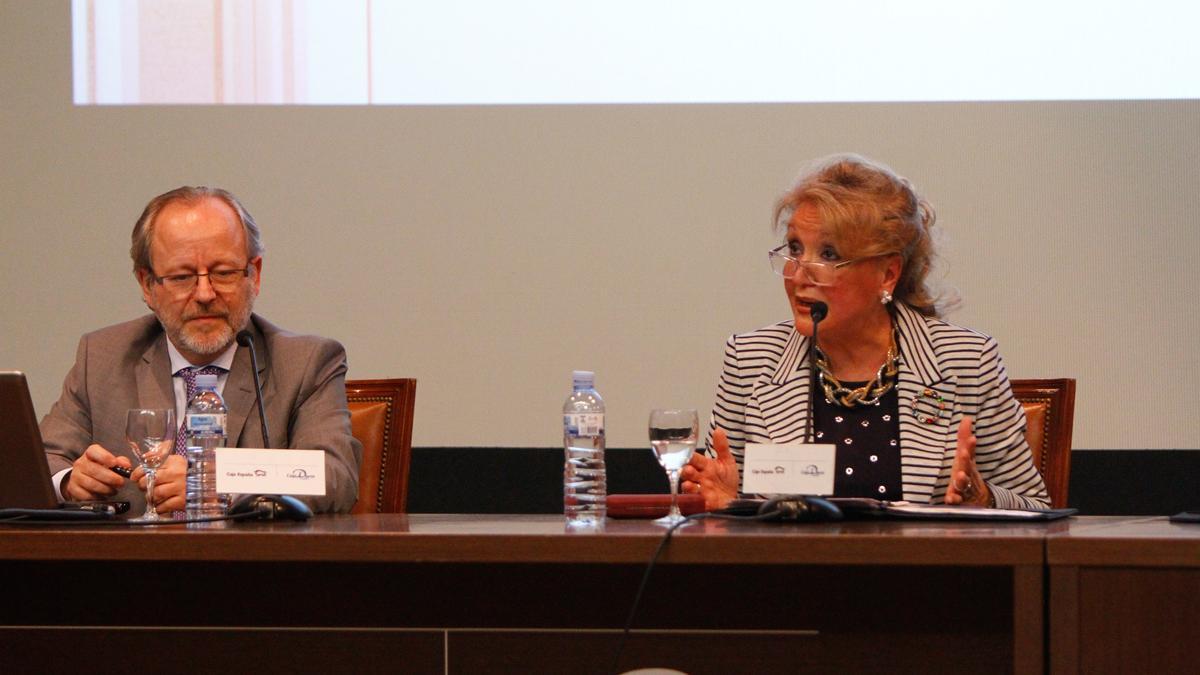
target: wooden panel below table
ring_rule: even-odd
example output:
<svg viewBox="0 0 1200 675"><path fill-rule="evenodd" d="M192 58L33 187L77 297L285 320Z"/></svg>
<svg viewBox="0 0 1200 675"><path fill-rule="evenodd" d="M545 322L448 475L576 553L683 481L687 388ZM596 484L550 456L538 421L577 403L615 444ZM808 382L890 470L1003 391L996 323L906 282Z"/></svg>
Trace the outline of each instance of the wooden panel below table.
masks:
<svg viewBox="0 0 1200 675"><path fill-rule="evenodd" d="M0 671L13 674L25 673L77 675L81 673L120 673L128 675L150 673L443 673L445 638L442 632L344 631L312 630L251 630L185 629L132 630L118 626L82 628L20 628L0 627Z"/></svg>
<svg viewBox="0 0 1200 675"><path fill-rule="evenodd" d="M644 568L640 565L564 564L276 563L163 562L137 565L121 561L2 561L0 576L25 582L0 605L0 626L113 626L102 633L126 646L148 644L147 621L159 617L179 631L152 641L171 645L180 659L201 658L204 649L243 650L251 643L269 659L313 649L312 662L344 652L371 664L385 662L400 644L426 655L445 632L451 672L587 672L599 663L608 668ZM1041 641L1014 647L1014 606L1040 606L1040 597L1015 601L1013 567L766 565L668 565L654 571L633 625L637 630L622 666L672 663L685 672L747 672L738 664L753 663L756 672L909 672L937 670L952 662L955 672L1013 672L1023 654L1032 653L1040 665ZM18 640L33 654L38 641L52 653L89 632L34 631L16 635L9 629L3 639ZM152 598L156 613L146 613L145 594ZM206 631L217 625L234 630Z"/></svg>
<svg viewBox="0 0 1200 675"><path fill-rule="evenodd" d="M1130 673L1135 672L1174 673L1197 672L1197 657L1200 644L1200 568L1158 568L1056 567L1051 570L1051 627L1050 648L1052 673Z"/></svg>

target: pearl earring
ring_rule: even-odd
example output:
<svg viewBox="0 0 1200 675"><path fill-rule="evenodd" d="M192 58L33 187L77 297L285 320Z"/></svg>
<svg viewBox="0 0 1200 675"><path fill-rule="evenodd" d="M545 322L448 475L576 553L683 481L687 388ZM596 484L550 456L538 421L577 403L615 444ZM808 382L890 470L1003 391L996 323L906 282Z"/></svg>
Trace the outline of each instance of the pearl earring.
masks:
<svg viewBox="0 0 1200 675"><path fill-rule="evenodd" d="M880 303L886 305L893 300L893 296L891 292L887 289L883 289L880 294Z"/></svg>

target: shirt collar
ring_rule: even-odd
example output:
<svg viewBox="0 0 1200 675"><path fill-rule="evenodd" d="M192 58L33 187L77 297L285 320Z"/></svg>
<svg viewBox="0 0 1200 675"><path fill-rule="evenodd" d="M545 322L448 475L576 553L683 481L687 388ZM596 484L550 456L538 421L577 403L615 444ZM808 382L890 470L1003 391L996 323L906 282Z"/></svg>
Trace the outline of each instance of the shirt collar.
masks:
<svg viewBox="0 0 1200 675"><path fill-rule="evenodd" d="M223 369L227 372L231 370L234 357L238 346L236 341L232 342L221 354L207 364L195 365L188 361L177 349L169 338L167 344L172 374L176 375L182 370L194 367L215 366Z"/></svg>

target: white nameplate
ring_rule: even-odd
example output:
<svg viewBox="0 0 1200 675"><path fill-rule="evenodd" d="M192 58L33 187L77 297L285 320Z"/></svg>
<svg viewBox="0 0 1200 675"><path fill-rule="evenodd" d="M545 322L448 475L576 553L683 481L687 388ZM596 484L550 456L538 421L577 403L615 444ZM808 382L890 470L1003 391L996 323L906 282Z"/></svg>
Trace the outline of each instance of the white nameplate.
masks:
<svg viewBox="0 0 1200 675"><path fill-rule="evenodd" d="M834 444L752 444L746 444L743 467L743 493L755 494L832 495L834 490L835 448Z"/></svg>
<svg viewBox="0 0 1200 675"><path fill-rule="evenodd" d="M320 450L216 448L216 485L218 493L253 494L325 495L325 452Z"/></svg>

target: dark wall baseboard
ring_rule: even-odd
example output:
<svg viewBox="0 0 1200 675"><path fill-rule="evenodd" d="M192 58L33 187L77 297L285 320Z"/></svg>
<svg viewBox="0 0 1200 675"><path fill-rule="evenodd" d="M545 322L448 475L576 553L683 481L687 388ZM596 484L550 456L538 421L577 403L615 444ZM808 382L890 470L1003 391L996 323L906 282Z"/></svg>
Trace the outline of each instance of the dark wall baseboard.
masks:
<svg viewBox="0 0 1200 675"><path fill-rule="evenodd" d="M416 513L560 513L562 508L562 450L558 448L413 448L409 494L409 511ZM1068 505L1079 509L1082 515L1167 515L1186 510L1200 510L1200 450L1073 450ZM668 491L666 477L648 449L609 449L606 454L609 493L662 493Z"/></svg>
<svg viewBox="0 0 1200 675"><path fill-rule="evenodd" d="M563 506L562 476L564 457L562 448L414 448L410 473L408 510L415 513L561 513ZM608 493L660 493L668 490L665 474L648 449L610 449L606 451Z"/></svg>
<svg viewBox="0 0 1200 675"><path fill-rule="evenodd" d="M1068 503L1085 515L1168 515L1187 510L1200 510L1200 450L1132 450L1072 451Z"/></svg>

